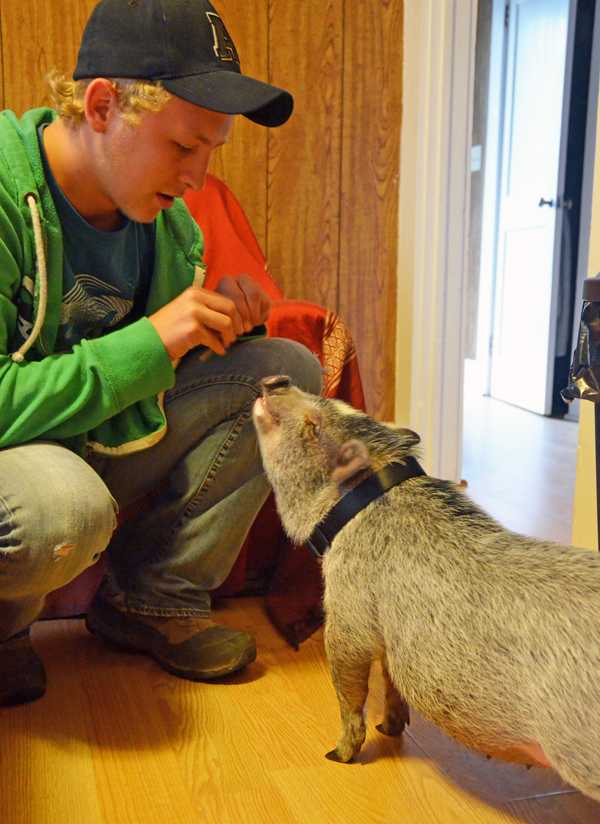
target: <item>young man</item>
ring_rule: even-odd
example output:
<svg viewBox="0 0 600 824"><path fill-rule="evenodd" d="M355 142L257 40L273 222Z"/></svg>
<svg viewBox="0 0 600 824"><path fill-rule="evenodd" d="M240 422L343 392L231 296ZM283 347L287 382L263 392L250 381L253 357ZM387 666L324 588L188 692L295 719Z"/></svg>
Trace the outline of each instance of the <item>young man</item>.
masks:
<svg viewBox="0 0 600 824"><path fill-rule="evenodd" d="M268 492L249 415L262 376L286 373L308 391L319 392L321 370L314 356L294 342L247 335L268 317L269 299L248 277L223 279L215 292L203 289L202 238L180 198L189 187L201 189L211 152L227 140L234 114L243 114L260 124L277 127L292 114L290 94L241 74L236 49L218 15L207 0L101 0L84 32L73 82L54 81L59 111L36 109L17 119L10 111L0 115L0 705L31 701L45 692L45 670L29 641L29 627L42 610L46 594L73 579L108 547L110 570L87 615L87 627L101 638L153 656L167 671L192 680L207 680L238 670L256 657L254 638L210 621L210 594L228 575L249 528ZM152 491L153 508L115 531L117 510Z"/></svg>

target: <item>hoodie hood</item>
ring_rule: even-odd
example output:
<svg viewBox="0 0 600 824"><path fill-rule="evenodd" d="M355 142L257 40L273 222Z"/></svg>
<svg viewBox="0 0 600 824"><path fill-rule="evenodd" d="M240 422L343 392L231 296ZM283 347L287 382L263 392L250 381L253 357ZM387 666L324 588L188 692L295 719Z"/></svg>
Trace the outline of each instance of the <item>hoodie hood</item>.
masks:
<svg viewBox="0 0 600 824"><path fill-rule="evenodd" d="M20 120L10 111L0 112L0 151L5 161L0 167L1 173L0 181L11 197L19 212L22 223L20 230L23 248L24 283L33 303L33 318L21 326L21 335L26 339L12 356L19 363L33 344L41 357L53 351L59 326L62 291L63 246L58 215L45 180L38 139L39 125L51 123L56 117L54 110L41 108L29 111Z"/></svg>

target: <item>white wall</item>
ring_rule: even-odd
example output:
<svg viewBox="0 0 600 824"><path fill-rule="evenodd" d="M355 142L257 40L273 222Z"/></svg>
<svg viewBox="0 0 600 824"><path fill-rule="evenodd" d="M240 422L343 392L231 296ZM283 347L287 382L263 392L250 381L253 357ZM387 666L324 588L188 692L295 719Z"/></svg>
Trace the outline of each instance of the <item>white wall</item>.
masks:
<svg viewBox="0 0 600 824"><path fill-rule="evenodd" d="M419 4L408 2L405 6L403 44L403 100L402 113L399 224L397 286L396 375L395 420L400 425L409 425L410 415L412 363L413 311L413 286L415 274L415 206L417 199L417 174L418 140L417 130L419 49L420 45L419 30L420 23Z"/></svg>
<svg viewBox="0 0 600 824"><path fill-rule="evenodd" d="M401 143L398 278L398 323L396 421L408 424L422 436L423 466L433 475L458 481L460 476L462 436L462 375L464 363L463 325L468 241L465 220L469 210L469 163L472 132L472 102L477 0L406 0L404 23L403 122Z"/></svg>

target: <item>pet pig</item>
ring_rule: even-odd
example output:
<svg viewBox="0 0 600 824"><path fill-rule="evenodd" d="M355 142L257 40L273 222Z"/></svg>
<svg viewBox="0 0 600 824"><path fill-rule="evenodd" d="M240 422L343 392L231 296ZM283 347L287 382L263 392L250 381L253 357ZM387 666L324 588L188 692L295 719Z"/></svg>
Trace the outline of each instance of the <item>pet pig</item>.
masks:
<svg viewBox="0 0 600 824"><path fill-rule="evenodd" d="M502 527L450 483L422 474L399 483L352 517L333 538L323 557L326 652L339 702L342 725L341 739L328 757L347 763L358 753L365 738L364 708L372 659L381 658L386 688L384 719L378 729L387 734L400 734L408 720L408 704L465 745L504 759L553 767L567 782L600 801L600 554L525 537ZM308 395L292 385L284 375L264 379L261 396L252 410L265 470L272 485L283 526L295 543L304 543L342 497L372 474L390 463L413 462L418 436L410 430L389 428L341 402Z"/></svg>

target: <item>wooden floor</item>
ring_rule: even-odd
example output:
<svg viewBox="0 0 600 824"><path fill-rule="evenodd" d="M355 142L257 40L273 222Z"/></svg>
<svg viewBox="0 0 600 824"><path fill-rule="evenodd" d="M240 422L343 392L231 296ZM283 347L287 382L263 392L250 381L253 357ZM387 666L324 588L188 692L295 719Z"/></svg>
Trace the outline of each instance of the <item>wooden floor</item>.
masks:
<svg viewBox="0 0 600 824"><path fill-rule="evenodd" d="M30 706L0 710L0 824L319 824L463 824L589 824L600 821L600 806L570 789L551 771L503 764L469 752L414 715L410 728L400 740L384 737L375 730L382 704L380 672L374 670L368 708L368 738L357 764L340 765L323 758L338 736L337 706L324 658L320 632L295 652L276 633L263 612L261 598L223 601L216 612L220 621L256 632L260 657L243 675L215 684L192 684L169 676L144 657L117 652L88 635L80 620L41 622L34 626L34 643L46 662L49 678L48 695ZM521 490L518 510L511 515L518 522L524 510L537 513L529 531L549 531L555 519L557 489L542 486L549 469L527 477L515 448L514 463L507 477L508 486ZM481 458L478 472L468 477L473 497L490 498L493 507L512 509L499 492L504 485ZM515 435L514 422L501 454L511 456Z"/></svg>
<svg viewBox="0 0 600 824"><path fill-rule="evenodd" d="M490 513L508 528L522 533L563 543L571 544L573 499L575 484L578 425L573 421L549 418L524 411L508 404L475 393L465 387L463 453L463 477L468 483L468 493Z"/></svg>

